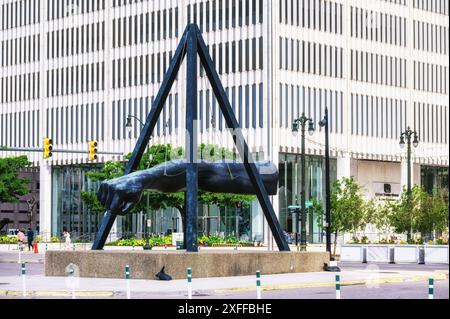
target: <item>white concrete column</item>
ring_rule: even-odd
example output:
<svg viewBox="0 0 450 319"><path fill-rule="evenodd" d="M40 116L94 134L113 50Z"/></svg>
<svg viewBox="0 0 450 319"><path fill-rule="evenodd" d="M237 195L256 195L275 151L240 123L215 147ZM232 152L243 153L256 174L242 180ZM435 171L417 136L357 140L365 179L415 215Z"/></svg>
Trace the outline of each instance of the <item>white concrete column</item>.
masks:
<svg viewBox="0 0 450 319"><path fill-rule="evenodd" d="M357 172L357 162L354 158L353 160L349 155L345 155L347 156L337 158L337 179L339 180L343 178L343 177L347 177L356 176Z"/></svg>
<svg viewBox="0 0 450 319"><path fill-rule="evenodd" d="M50 240L51 235L52 205L52 166L47 163L46 161L42 160L40 167L40 186L39 193L40 211L39 222L40 234L44 241Z"/></svg>
<svg viewBox="0 0 450 319"><path fill-rule="evenodd" d="M421 169L420 164L414 163L412 163L411 166L411 173L410 171L411 177L411 187L414 187L414 185L420 185L421 183ZM405 189L407 188L407 165L407 160L403 159L401 163L401 187Z"/></svg>
<svg viewBox="0 0 450 319"><path fill-rule="evenodd" d="M122 227L121 228L122 222L122 216L117 216L113 225L106 241L107 242L112 242L116 241L121 237Z"/></svg>
<svg viewBox="0 0 450 319"><path fill-rule="evenodd" d="M279 138L277 112L274 111L277 105L276 90L276 74L277 68L273 61L276 61L277 52L276 39L276 13L278 9L278 1L264 1L263 15L264 14L262 33L265 35L264 44L264 71L263 69L265 107L267 111L264 117L265 124L264 125L267 130L267 145L262 146L267 153L267 158L278 166L279 160ZM270 251L278 248L275 246L272 233L265 218L264 219L264 243ZM270 197L277 219L279 216L279 204L278 195Z"/></svg>

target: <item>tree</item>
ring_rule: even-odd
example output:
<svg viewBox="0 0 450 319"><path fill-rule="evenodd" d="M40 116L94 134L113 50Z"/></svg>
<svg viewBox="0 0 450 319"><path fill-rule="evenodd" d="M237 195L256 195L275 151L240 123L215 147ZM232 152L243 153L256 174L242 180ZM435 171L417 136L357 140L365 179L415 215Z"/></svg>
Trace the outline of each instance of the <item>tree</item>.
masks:
<svg viewBox="0 0 450 319"><path fill-rule="evenodd" d="M433 217L434 225L433 230L437 232L441 233L448 230L449 226L449 190L445 188L443 189L438 189L434 191L433 198Z"/></svg>
<svg viewBox="0 0 450 319"><path fill-rule="evenodd" d="M386 240L389 240L389 236L391 232L391 220L393 212L394 206L396 202L392 200L387 200L383 201L379 201L374 203L375 206L374 213L370 222L376 226L376 228L384 232Z"/></svg>
<svg viewBox="0 0 450 319"><path fill-rule="evenodd" d="M331 225L330 230L335 234L334 243L334 256L336 252L337 240L338 234L344 232L352 232L354 237L356 237L356 232L364 226L366 221L365 219L366 209L364 200L361 191L362 188L354 181L353 177L347 178L345 177L341 180L336 181L332 189L330 201L331 201Z"/></svg>
<svg viewBox="0 0 450 319"><path fill-rule="evenodd" d="M407 191L404 189L400 196L400 198L392 207L392 213L390 216L390 223L394 229L395 233L407 233L407 240L410 241L412 232L412 222L414 213L412 209L414 206L411 201Z"/></svg>
<svg viewBox="0 0 450 319"><path fill-rule="evenodd" d="M17 157L0 158L0 203L17 203L20 197L29 194L29 189L27 185L31 182L28 178L19 178L19 171L32 164L28 161L27 156L19 156Z"/></svg>
<svg viewBox="0 0 450 319"><path fill-rule="evenodd" d="M433 234L433 238L435 238L435 232L442 232L446 230L448 226L449 215L448 212L448 190L444 189L435 189L432 194L427 193L420 187L417 188L415 199L418 211L418 215L413 226L414 230L420 233L422 238L426 235Z"/></svg>

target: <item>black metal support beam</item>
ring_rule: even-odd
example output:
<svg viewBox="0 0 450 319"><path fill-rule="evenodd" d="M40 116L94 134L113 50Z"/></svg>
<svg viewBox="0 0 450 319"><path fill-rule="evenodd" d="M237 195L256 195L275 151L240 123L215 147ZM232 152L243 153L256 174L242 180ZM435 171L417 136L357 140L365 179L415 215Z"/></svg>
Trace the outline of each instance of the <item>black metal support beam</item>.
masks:
<svg viewBox="0 0 450 319"><path fill-rule="evenodd" d="M197 26L192 26L197 30L198 49L198 53L206 74L207 75L228 127L234 130L236 138L235 143L242 158L248 175L257 194L258 199L278 247L280 251L290 251L289 247L283 235L283 232L277 218L264 185L251 155L247 144L240 129L239 124L234 114L218 75L215 69L205 43Z"/></svg>
<svg viewBox="0 0 450 319"><path fill-rule="evenodd" d="M191 25L187 38L187 60L186 93L186 146L185 144L187 165L186 172L186 236L186 250L189 252L198 252L197 241L197 221L198 213L197 209L198 195L198 174L197 151L197 87L197 34L195 29Z"/></svg>
<svg viewBox="0 0 450 319"><path fill-rule="evenodd" d="M186 127L189 135L186 139L186 150L189 163L186 174L186 237L187 251L197 251L197 201L198 185L197 154L197 142L196 138L197 130L197 54L198 53L204 68L220 106L228 127L235 130L233 138L244 163L248 176L257 192L257 196L274 237L280 251L289 251L289 247L284 237L283 233L272 206L266 190L235 116L231 107L200 32L196 25L189 25L186 29L165 76L159 92L154 102L150 113L142 130L131 158L126 167L125 174L133 172L138 166L158 119L185 55L187 52L187 87L186 106L187 110ZM92 249L97 250L102 249L116 217L108 211L106 212Z"/></svg>
<svg viewBox="0 0 450 319"><path fill-rule="evenodd" d="M134 171L138 166L155 127L160 114L177 75L182 62L186 53L185 47L186 45L186 39L189 28L186 28L172 60L168 70L165 75L160 89L156 97L137 142L132 155L126 166L124 174L126 175ZM116 216L107 211L103 218L101 226L93 244L92 250L99 250L103 249L105 242L115 220Z"/></svg>

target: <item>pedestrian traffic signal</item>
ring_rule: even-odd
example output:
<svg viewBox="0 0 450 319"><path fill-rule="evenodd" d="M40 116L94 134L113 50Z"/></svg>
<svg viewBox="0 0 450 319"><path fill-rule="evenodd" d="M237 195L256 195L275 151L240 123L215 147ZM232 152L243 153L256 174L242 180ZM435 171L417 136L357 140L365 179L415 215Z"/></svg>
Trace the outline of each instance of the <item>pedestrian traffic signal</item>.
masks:
<svg viewBox="0 0 450 319"><path fill-rule="evenodd" d="M89 143L89 160L92 161L96 160L97 158L97 145L98 145L96 141L92 141L92 139Z"/></svg>
<svg viewBox="0 0 450 319"><path fill-rule="evenodd" d="M52 147L53 149L52 143L53 143L51 138L44 138L44 145L43 150L44 148L43 155L44 159L50 158L52 155Z"/></svg>

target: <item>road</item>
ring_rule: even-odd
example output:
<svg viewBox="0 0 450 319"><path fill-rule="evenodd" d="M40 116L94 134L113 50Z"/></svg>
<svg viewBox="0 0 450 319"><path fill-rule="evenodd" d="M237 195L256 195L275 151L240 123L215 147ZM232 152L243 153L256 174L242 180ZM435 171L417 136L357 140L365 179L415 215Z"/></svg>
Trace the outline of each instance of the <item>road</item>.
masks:
<svg viewBox="0 0 450 319"><path fill-rule="evenodd" d="M375 288L369 288L364 285L358 285L343 287L341 289L341 299L428 299L428 284L425 280L421 282L382 284ZM336 293L334 287L325 287L323 288L280 289L282 290L262 291L262 299L336 299ZM213 291L202 291L193 295L193 299L255 299L255 292L238 292L220 293ZM187 294L183 293L159 294L138 292L133 294L133 298L146 299L162 299L166 298L177 299L187 299ZM444 281L436 281L434 299L449 299L449 280ZM126 298L126 294L122 292L114 294L114 298Z"/></svg>
<svg viewBox="0 0 450 319"><path fill-rule="evenodd" d="M449 292L448 265L382 264L338 263L341 270L341 299L428 299L428 284L427 279L431 276L435 276L435 299L449 299ZM262 298L269 299L335 299L334 274L326 272L314 273L267 275L262 275ZM193 299L254 299L256 295L253 276L242 277L193 279ZM44 277L43 255L28 255L22 256L23 260L27 260L27 272L28 288L32 291L28 298L71 298L70 291L67 287L66 277ZM170 282L165 282L150 280L131 280L131 298L160 299L186 299L186 280L174 280ZM76 298L98 298L117 299L126 297L124 279L108 279L80 278L79 292ZM11 253L0 252L0 298L21 298L21 288L20 265Z"/></svg>

